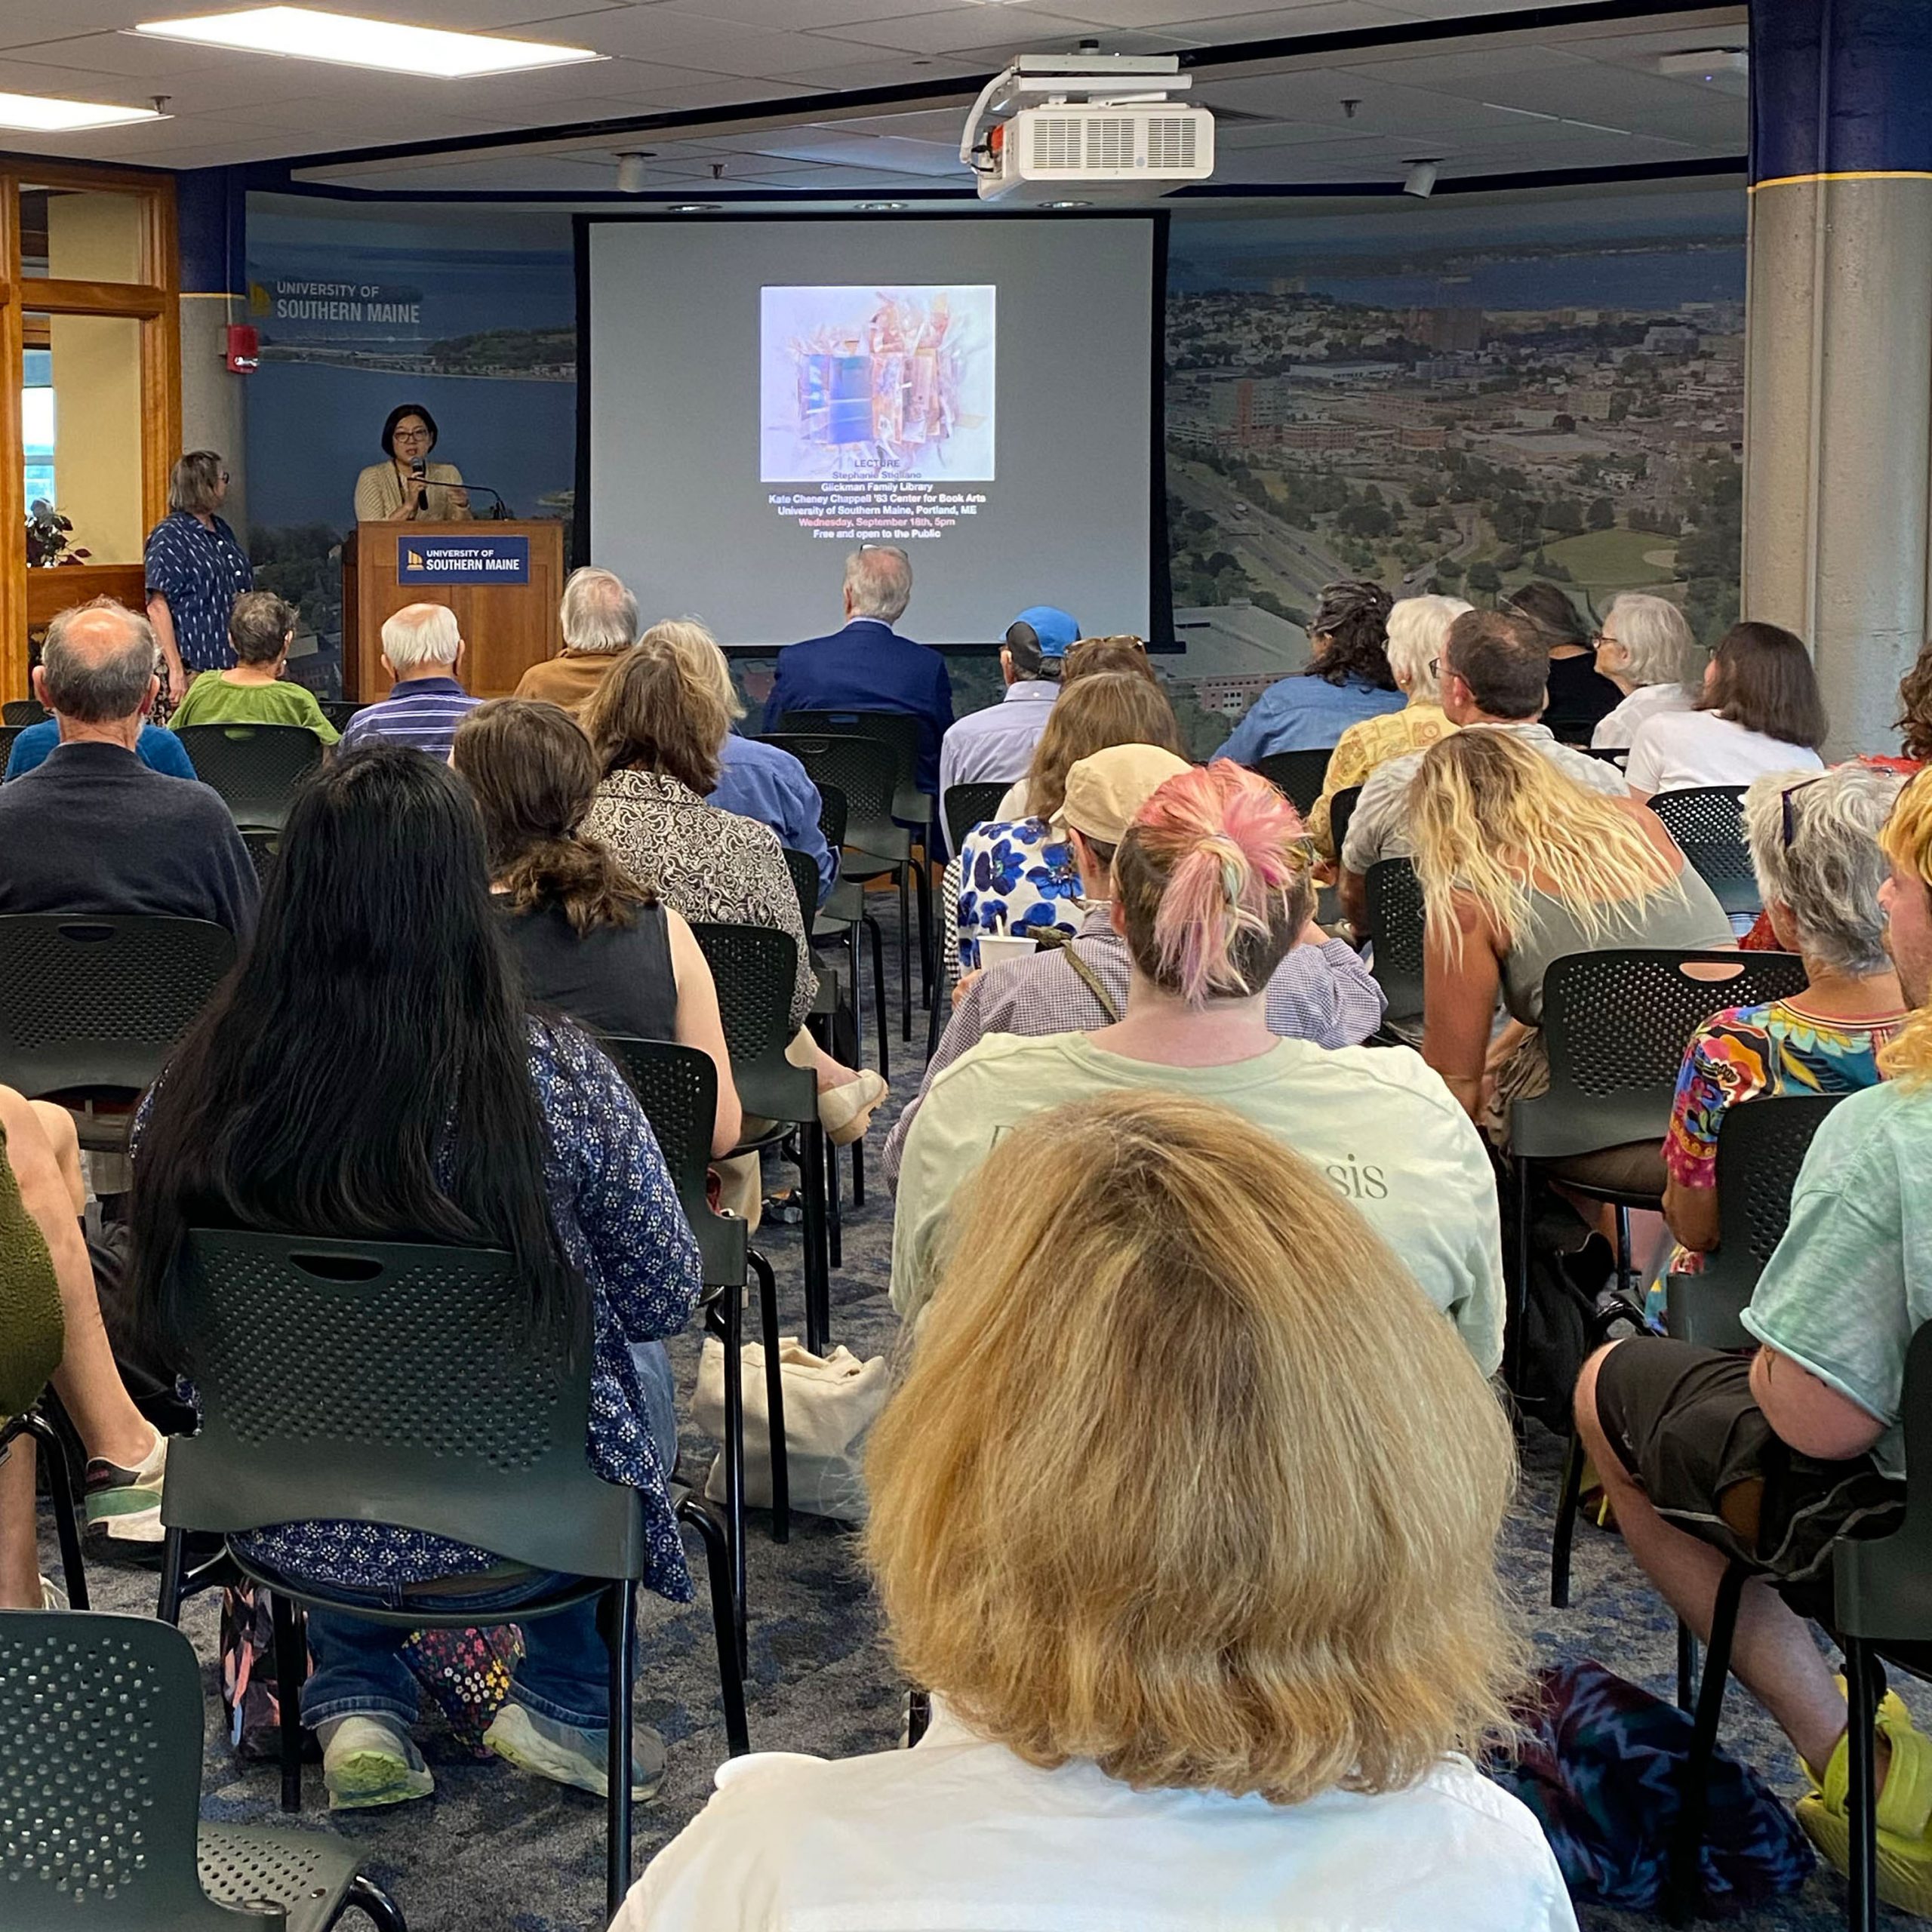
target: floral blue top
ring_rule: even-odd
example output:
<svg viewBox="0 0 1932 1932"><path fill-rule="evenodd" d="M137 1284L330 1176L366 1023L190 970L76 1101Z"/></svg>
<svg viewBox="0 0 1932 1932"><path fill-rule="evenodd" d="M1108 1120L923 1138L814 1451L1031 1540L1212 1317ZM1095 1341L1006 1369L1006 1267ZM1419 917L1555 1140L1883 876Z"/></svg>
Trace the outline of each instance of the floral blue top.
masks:
<svg viewBox="0 0 1932 1932"><path fill-rule="evenodd" d="M957 903L959 964L961 973L979 968L978 937L983 933L1019 933L1056 929L1070 937L1078 931L1081 915L1079 875L1071 844L1057 836L1046 820L1032 817L980 824L965 836L959 855L960 887Z"/></svg>
<svg viewBox="0 0 1932 1932"><path fill-rule="evenodd" d="M553 1221L566 1256L592 1293L595 1328L587 1461L601 1478L637 1490L642 1497L647 1549L645 1586L673 1601L691 1601L693 1592L663 1469L650 1436L644 1392L629 1343L657 1340L681 1331L690 1318L702 1285L697 1247L652 1131L633 1093L611 1061L577 1028L531 1020L529 1066L549 1134L545 1174ZM357 1589L476 1572L501 1561L489 1552L428 1534L391 1526L346 1521L314 1521L278 1525L247 1540L248 1554L269 1568Z"/></svg>

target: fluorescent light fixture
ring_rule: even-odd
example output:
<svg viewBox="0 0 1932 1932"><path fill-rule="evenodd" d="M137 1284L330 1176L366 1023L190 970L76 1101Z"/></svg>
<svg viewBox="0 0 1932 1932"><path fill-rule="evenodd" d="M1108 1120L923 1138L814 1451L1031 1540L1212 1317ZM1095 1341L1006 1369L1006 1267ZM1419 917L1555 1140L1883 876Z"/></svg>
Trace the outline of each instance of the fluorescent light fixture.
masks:
<svg viewBox="0 0 1932 1932"><path fill-rule="evenodd" d="M154 38L441 78L461 78L543 68L605 58L592 49L512 39L490 35L422 27L303 7L276 5L232 12L140 23L131 32Z"/></svg>
<svg viewBox="0 0 1932 1932"><path fill-rule="evenodd" d="M0 91L0 128L42 133L73 131L168 118L152 107L135 108Z"/></svg>

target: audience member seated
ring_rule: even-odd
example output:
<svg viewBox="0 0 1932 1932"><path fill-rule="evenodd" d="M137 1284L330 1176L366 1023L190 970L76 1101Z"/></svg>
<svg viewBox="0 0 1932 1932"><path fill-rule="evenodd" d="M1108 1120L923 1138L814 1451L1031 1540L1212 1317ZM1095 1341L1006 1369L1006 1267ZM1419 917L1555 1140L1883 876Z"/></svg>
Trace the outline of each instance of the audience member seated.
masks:
<svg viewBox="0 0 1932 1932"><path fill-rule="evenodd" d="M940 742L953 721L949 676L940 654L900 636L894 629L910 601L913 577L905 550L894 546L867 546L848 555L844 576L844 627L835 633L783 648L778 654L775 677L764 717L764 730L776 731L785 712L854 709L895 712L912 715L921 722L916 789L930 796L937 793Z"/></svg>
<svg viewBox="0 0 1932 1932"><path fill-rule="evenodd" d="M1069 685L1054 708L1026 780L1026 815L983 822L967 834L957 860L957 893L946 895L957 924L952 952L962 974L981 965L978 942L983 934L1017 936L1051 931L1072 937L1078 925L1080 881L1075 856L1059 820L1067 773L1075 762L1110 746L1155 746L1177 757L1183 752L1179 727L1166 696L1152 680L1113 672L1081 678Z"/></svg>
<svg viewBox="0 0 1932 1932"><path fill-rule="evenodd" d="M1580 784L1609 796L1623 797L1627 788L1614 767L1558 741L1539 718L1546 694L1549 659L1539 633L1527 620L1509 614L1471 610L1453 620L1438 666L1443 708L1448 721L1460 728L1480 727L1503 732L1527 745ZM1377 768L1364 783L1340 857L1340 885L1344 910L1358 933L1366 928L1365 875L1375 862L1410 854L1410 788L1426 754L1419 750L1389 759Z"/></svg>
<svg viewBox="0 0 1932 1932"><path fill-rule="evenodd" d="M193 1356L180 1320L179 1274L187 1229L200 1221L342 1238L447 1241L507 1250L530 1289L531 1322L589 1327L595 1351L586 1458L598 1476L641 1493L648 1589L678 1601L692 1595L666 1487L677 1450L672 1381L661 1340L685 1327L700 1287L697 1251L647 1121L617 1069L572 1025L529 1015L489 890L481 826L463 784L447 767L398 747L377 747L331 764L294 800L260 925L246 958L183 1044L146 1103L136 1143L131 1283L143 1321L192 1376ZM417 1689L401 1654L408 1631L367 1622L347 1608L311 1611L303 1721L318 1734L331 1809L381 1806L428 1795L433 1780L411 1738ZM478 1624L514 1621L518 1604L559 1580L521 1571L506 1583L491 1553L410 1530L321 1521L275 1525L250 1539L250 1554L269 1571L355 1602L406 1606L420 1589L441 1607L474 1607ZM485 1740L499 1756L541 1776L590 1790L604 1790L609 1667L593 1602L524 1623L524 1654ZM634 1785L648 1795L664 1775L662 1741L641 1730Z"/></svg>
<svg viewBox="0 0 1932 1932"><path fill-rule="evenodd" d="M829 848L820 820L823 802L817 788L798 758L780 746L742 735L736 724L746 714L723 653L705 627L691 620L668 620L652 627L642 641L654 648L671 645L709 675L729 726L718 749L718 777L708 801L720 809L768 826L784 847L811 857L819 873L818 903L822 904L837 879L838 855Z"/></svg>
<svg viewBox="0 0 1932 1932"><path fill-rule="evenodd" d="M737 1145L742 1121L711 970L683 916L624 872L605 848L581 838L579 829L595 795L598 771L587 741L567 711L549 703L512 699L485 701L457 727L451 763L468 784L481 814L491 878L531 1001L540 1009L557 1010L596 1033L679 1042L707 1054L717 1070L717 1100L711 1152L721 1157Z"/></svg>
<svg viewBox="0 0 1932 1932"><path fill-rule="evenodd" d="M875 1070L848 1069L820 1050L804 1029L817 987L796 892L777 835L770 827L705 802L718 783L720 750L731 722L708 635L694 625L660 625L621 660L583 712L580 721L603 776L580 826L581 836L605 846L624 870L691 921L772 927L789 935L798 949L789 1021L795 1035L788 1053L795 1064L812 1067L817 1081L820 1122L839 1145L860 1137L888 1087Z"/></svg>
<svg viewBox="0 0 1932 1932"><path fill-rule="evenodd" d="M1798 637L1774 625L1747 621L1733 626L1719 642L1704 672L1702 691L1692 709L1655 715L1639 725L1632 740L1626 771L1630 790L1641 801L1660 792L1707 786L1745 786L1765 772L1822 769L1819 751L1829 723L1809 655Z"/></svg>
<svg viewBox="0 0 1932 1932"><path fill-rule="evenodd" d="M1109 672L1128 672L1155 683L1160 682L1143 639L1130 634L1112 634L1106 636L1081 639L1069 648L1063 660L1060 680L1063 690L1081 678Z"/></svg>
<svg viewBox="0 0 1932 1932"><path fill-rule="evenodd" d="M1401 710L1406 701L1392 671L1386 649L1391 598L1378 583L1346 580L1324 586L1309 628L1312 660L1303 671L1280 680L1262 693L1214 755L1251 767L1264 756L1281 752L1331 749L1348 727L1374 715Z"/></svg>
<svg viewBox="0 0 1932 1932"><path fill-rule="evenodd" d="M157 691L153 632L146 619L103 597L60 613L51 623L33 681L35 694L53 714L60 743L36 768L0 787L0 914L48 912L170 915L210 921L240 934L253 921L258 894L256 872L225 804L210 787L164 776L140 762L134 750Z"/></svg>
<svg viewBox="0 0 1932 1932"><path fill-rule="evenodd" d="M1759 1346L1754 1355L1720 1352L1660 1337L1633 1338L1599 1351L1585 1367L1577 1393L1577 1422L1631 1554L1694 1632L1708 1632L1718 1580L1733 1560L1753 1572L1740 1605L1730 1666L1795 1746L1812 1790L1796 1807L1800 1823L1839 1872L1847 1868L1846 1710L1844 1692L1806 1624L1777 1592L1795 1586L1829 1614L1829 1546L1840 1534L1882 1535L1899 1522L1906 1470L1900 1406L1907 1344L1932 1315L1932 1262L1923 1207L1932 1196L1932 780L1921 775L1903 794L1883 836L1892 872L1881 894L1890 949L1906 997L1918 1009L1881 1057L1888 1080L1844 1099L1820 1127L1796 1182L1788 1230L1760 1278L1743 1322ZM1918 1916L1932 1915L1932 1749L1897 1698L1887 1698L1878 1710L1878 1871L1881 1898Z"/></svg>
<svg viewBox="0 0 1932 1932"><path fill-rule="evenodd" d="M294 725L307 728L327 747L337 743L340 734L323 713L312 691L285 676L298 615L296 609L271 591L246 591L236 598L229 616L229 638L237 663L228 670L205 670L198 674L169 721L171 729L210 724Z"/></svg>
<svg viewBox="0 0 1932 1932"><path fill-rule="evenodd" d="M1745 796L1745 824L1755 873L1778 947L1803 957L1808 983L1798 997L1717 1012L1691 1038L1679 1080L1664 1155L1670 1180L1664 1212L1680 1244L1670 1266L1677 1272L1698 1272L1719 1239L1715 1167L1720 1124L1726 1107L1764 1097L1851 1093L1879 1081L1879 1054L1906 1018L1899 980L1886 949L1878 895L1888 867L1878 838L1901 788L1897 774L1854 763L1814 776L1773 773L1755 780Z"/></svg>
<svg viewBox="0 0 1932 1932"><path fill-rule="evenodd" d="M1598 721L1589 741L1593 749L1628 750L1637 728L1653 715L1688 711L1697 700L1687 681L1697 651L1694 636L1680 608L1664 597L1627 592L1611 601L1597 641L1596 665L1623 695L1621 701Z"/></svg>
<svg viewBox="0 0 1932 1932"><path fill-rule="evenodd" d="M1900 755L1894 757L1877 755L1867 761L1886 765L1909 777L1932 759L1932 641L1928 641L1902 679L1898 691L1900 712L1896 726L1901 735Z"/></svg>
<svg viewBox="0 0 1932 1932"><path fill-rule="evenodd" d="M1128 1093L1055 1109L1020 1125L992 1155L960 1209L962 1236L906 1377L870 1434L866 1552L900 1670L931 1692L932 1724L915 1747L826 1763L787 1752L734 1761L705 1810L646 1869L613 1932L708 1932L742 1927L1430 1927L1433 1932L1573 1932L1576 1923L1556 1863L1531 1815L1468 1761L1517 1689L1517 1647L1496 1563L1515 1460L1501 1409L1386 1247L1310 1163L1221 1109L1156 1093Z"/></svg>
<svg viewBox="0 0 1932 1932"><path fill-rule="evenodd" d="M1052 607L1035 606L1022 611L1008 629L999 657L1004 691L1000 703L959 719L949 728L941 746L939 782L941 798L955 785L975 782L1009 783L1024 776L1060 690L1061 675L1067 652L1079 636L1077 623L1069 614Z"/></svg>
<svg viewBox="0 0 1932 1932"><path fill-rule="evenodd" d="M1462 599L1436 595L1398 599L1392 607L1387 623L1386 656L1392 675L1406 700L1403 709L1378 714L1350 725L1343 732L1328 761L1321 792L1308 817L1308 832L1324 860L1334 861L1338 856L1330 821L1333 799L1342 790L1361 786L1375 769L1390 758L1426 749L1457 728L1442 712L1438 665L1454 620L1473 607Z"/></svg>
<svg viewBox="0 0 1932 1932"><path fill-rule="evenodd" d="M565 645L559 655L531 666L523 674L513 694L519 698L550 702L574 712L595 694L617 659L637 641L639 614L634 595L613 572L592 566L574 570L566 583L559 604L559 621Z"/></svg>
<svg viewBox="0 0 1932 1932"><path fill-rule="evenodd" d="M381 628L381 663L394 681L388 695L352 715L342 736L345 749L380 743L407 746L446 761L456 727L479 700L465 691L457 675L465 645L453 611L442 605L422 603L406 607L386 620Z"/></svg>
<svg viewBox="0 0 1932 1932"><path fill-rule="evenodd" d="M1260 776L1226 760L1168 779L1124 832L1114 857L1112 918L1133 961L1124 1017L1097 1031L1038 1038L986 1037L934 1080L903 1144L894 1237L891 1296L903 1318L917 1317L937 1281L952 1197L1004 1133L1042 1107L1129 1088L1162 1087L1234 1109L1306 1155L1403 1258L1429 1299L1452 1319L1485 1373L1500 1360L1502 1302L1496 1190L1482 1141L1439 1079L1408 1049L1324 1048L1269 1030L1268 983L1306 928L1314 903L1307 844L1291 805ZM1240 1177L1230 1171L1223 1186L1238 1192Z"/></svg>
<svg viewBox="0 0 1932 1932"><path fill-rule="evenodd" d="M198 774L180 740L167 728L143 721L134 746L136 755L149 769L169 777L193 780ZM3 777L11 780L40 765L61 741L58 720L48 718L18 730L8 754Z"/></svg>
<svg viewBox="0 0 1932 1932"><path fill-rule="evenodd" d="M924 1071L920 1092L903 1109L888 1136L882 1163L888 1186L895 1186L903 1141L934 1078L989 1034L1035 1037L1094 1029L1120 1020L1128 1000L1132 965L1126 942L1112 923L1112 861L1126 828L1161 783L1191 769L1183 758L1152 746L1123 744L1078 761L1069 771L1060 817L1075 858L1086 912L1077 934L1063 945L980 970L955 989L953 1014ZM1310 918L1267 983L1265 1017L1271 1032L1327 1047L1358 1044L1380 1024L1385 1004L1379 987L1352 946L1329 937Z"/></svg>
<svg viewBox="0 0 1932 1932"><path fill-rule="evenodd" d="M1414 862L1426 904L1423 1056L1473 1116L1500 1130L1512 1103L1547 1090L1548 1063L1541 1032L1544 974L1553 961L1574 954L1626 948L1730 948L1730 924L1715 896L1653 815L1632 802L1584 789L1511 734L1481 731L1458 734L1426 753L1409 795ZM1662 1184L1657 1147L1644 1143L1635 1188ZM1499 992L1511 1022L1491 1039Z"/></svg>
<svg viewBox="0 0 1932 1932"><path fill-rule="evenodd" d="M1548 656L1548 698L1542 720L1561 741L1572 745L1589 744L1595 724L1618 705L1622 694L1597 662L1588 628L1580 620L1568 595L1552 582L1533 580L1503 599L1503 606L1535 628Z"/></svg>
<svg viewBox="0 0 1932 1932"><path fill-rule="evenodd" d="M82 1224L86 1197L75 1123L64 1109L0 1086L0 1356L5 1358L0 1421L22 1412L50 1380L87 1453L85 1513L88 1523L118 1543L157 1545L163 1540L159 1510L166 1464L166 1441L137 1410L118 1370L100 1312ZM17 1441L10 1454L24 1462L26 1531L23 1532L5 1488L11 1462L0 1463L0 1607L40 1607L33 1539L32 1444ZM51 1337L49 1355L29 1337Z"/></svg>

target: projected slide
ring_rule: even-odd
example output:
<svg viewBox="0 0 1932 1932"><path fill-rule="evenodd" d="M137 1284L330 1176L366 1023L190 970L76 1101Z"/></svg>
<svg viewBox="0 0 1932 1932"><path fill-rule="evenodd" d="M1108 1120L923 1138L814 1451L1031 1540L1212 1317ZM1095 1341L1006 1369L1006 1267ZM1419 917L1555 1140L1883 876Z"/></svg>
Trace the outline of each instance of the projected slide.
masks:
<svg viewBox="0 0 1932 1932"><path fill-rule="evenodd" d="M761 480L769 484L861 478L989 481L995 478L995 287L990 283L950 285L766 286L761 290Z"/></svg>

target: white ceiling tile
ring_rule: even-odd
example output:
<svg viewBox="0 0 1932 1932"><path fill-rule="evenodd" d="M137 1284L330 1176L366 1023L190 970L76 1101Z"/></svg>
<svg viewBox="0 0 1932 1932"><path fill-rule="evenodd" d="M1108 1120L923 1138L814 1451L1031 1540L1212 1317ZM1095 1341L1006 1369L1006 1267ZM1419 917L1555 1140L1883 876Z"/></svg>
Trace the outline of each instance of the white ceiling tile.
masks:
<svg viewBox="0 0 1932 1932"><path fill-rule="evenodd" d="M691 0L683 10L689 14L755 26L803 32L877 21L920 12L964 11L980 0Z"/></svg>

